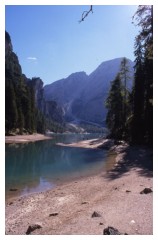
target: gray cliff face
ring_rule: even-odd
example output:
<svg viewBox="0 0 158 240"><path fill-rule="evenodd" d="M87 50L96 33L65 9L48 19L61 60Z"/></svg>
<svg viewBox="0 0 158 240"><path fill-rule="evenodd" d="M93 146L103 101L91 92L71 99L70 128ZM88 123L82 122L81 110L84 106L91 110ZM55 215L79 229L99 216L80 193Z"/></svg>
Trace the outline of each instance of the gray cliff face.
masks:
<svg viewBox="0 0 158 240"><path fill-rule="evenodd" d="M66 121L84 121L96 123L103 125L105 124L106 113L107 111L105 107L105 101L110 88L111 83L115 78L117 74L120 70L120 65L123 58L119 58L104 62L98 66L99 67L88 76L83 72L71 74L68 78L57 81L51 84L44 87L44 94L46 99L51 100L55 100L64 110L64 117ZM133 63L130 59L128 62L129 63L131 79L129 82L129 89L132 86L134 70L133 69Z"/></svg>
<svg viewBox="0 0 158 240"><path fill-rule="evenodd" d="M39 78L32 78L31 83L34 89L35 97L35 102L36 106L47 118L57 122L62 123L63 121L63 111L61 107L55 102L57 101L51 101L53 100L48 101L45 99L44 94L43 81Z"/></svg>
<svg viewBox="0 0 158 240"><path fill-rule="evenodd" d="M35 99L36 107L43 113L44 113L45 105L44 92L43 85L43 81L39 78L34 78L36 77L32 78L32 83L34 90L35 95Z"/></svg>

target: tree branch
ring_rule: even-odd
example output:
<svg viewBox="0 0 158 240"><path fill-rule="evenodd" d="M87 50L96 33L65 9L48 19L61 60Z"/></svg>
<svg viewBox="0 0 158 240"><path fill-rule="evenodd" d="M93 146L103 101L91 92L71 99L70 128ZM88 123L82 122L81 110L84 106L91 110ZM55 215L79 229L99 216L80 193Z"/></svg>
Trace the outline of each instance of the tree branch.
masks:
<svg viewBox="0 0 158 240"><path fill-rule="evenodd" d="M84 20L89 14L91 11L93 14L93 6L91 4L90 9L89 11L84 11L82 14L81 20L79 22L80 24L83 20L84 22Z"/></svg>

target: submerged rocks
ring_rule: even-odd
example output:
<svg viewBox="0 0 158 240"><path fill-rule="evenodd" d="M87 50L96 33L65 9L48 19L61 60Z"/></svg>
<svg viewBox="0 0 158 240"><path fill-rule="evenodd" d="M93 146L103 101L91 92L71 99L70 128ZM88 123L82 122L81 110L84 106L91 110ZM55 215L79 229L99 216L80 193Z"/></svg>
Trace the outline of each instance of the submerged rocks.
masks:
<svg viewBox="0 0 158 240"><path fill-rule="evenodd" d="M33 224L29 226L26 232L26 235L28 235L33 231L37 229L43 228L42 227L42 226L38 224Z"/></svg>
<svg viewBox="0 0 158 240"><path fill-rule="evenodd" d="M19 189L15 188L10 188L9 191L17 191Z"/></svg>

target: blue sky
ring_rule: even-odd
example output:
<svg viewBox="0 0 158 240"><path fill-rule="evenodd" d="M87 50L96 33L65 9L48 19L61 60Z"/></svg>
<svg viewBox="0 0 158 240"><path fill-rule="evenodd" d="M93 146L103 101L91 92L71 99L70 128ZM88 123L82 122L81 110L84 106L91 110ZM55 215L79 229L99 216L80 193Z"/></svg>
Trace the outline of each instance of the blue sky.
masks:
<svg viewBox="0 0 158 240"><path fill-rule="evenodd" d="M39 6L37 5L33 6L25 5L21 6L15 5L5 5L5 28L9 33L11 37L14 51L18 56L24 74L30 78L35 77L39 77L43 80L44 84L48 84L65 77L74 72L83 71L89 74L96 69L98 65L104 61L123 56L134 60L133 50L135 36L138 34L138 28L132 24L132 17L138 7L135 5L120 6L114 5L103 5L101 6L93 5L93 15L91 12L84 22L79 23L83 11L89 10L90 5L84 6L61 5L59 6Z"/></svg>

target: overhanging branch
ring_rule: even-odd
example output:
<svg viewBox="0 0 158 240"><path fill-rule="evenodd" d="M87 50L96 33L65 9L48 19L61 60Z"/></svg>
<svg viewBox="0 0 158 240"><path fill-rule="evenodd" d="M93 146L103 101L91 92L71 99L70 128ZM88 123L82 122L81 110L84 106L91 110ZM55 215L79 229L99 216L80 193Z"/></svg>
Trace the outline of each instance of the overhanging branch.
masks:
<svg viewBox="0 0 158 240"><path fill-rule="evenodd" d="M93 14L93 6L91 4L90 9L89 11L84 11L82 14L81 20L79 22L80 24L83 20L84 22L84 20L89 14L91 11Z"/></svg>

